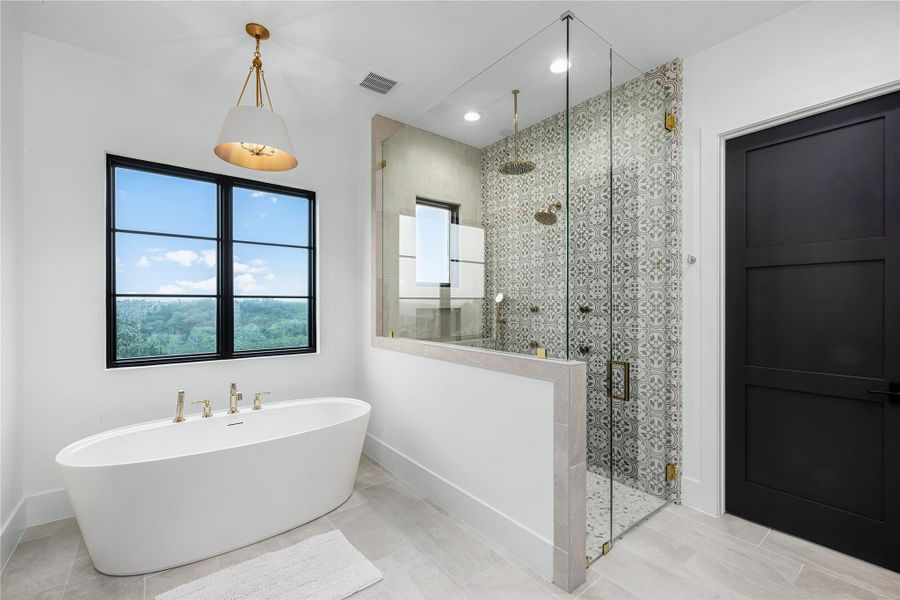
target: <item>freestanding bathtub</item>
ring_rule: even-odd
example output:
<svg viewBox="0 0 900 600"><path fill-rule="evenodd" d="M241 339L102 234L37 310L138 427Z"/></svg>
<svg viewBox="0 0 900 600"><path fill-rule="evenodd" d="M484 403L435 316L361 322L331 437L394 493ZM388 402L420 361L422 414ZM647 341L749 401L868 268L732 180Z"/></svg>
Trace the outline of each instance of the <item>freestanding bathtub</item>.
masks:
<svg viewBox="0 0 900 600"><path fill-rule="evenodd" d="M56 458L88 550L97 570L110 575L131 575L159 571L217 555L256 542L304 524L336 508L351 495L371 407L360 399L324 398L266 404L260 412L246 408L234 416L221 411L206 419L194 414L179 424L167 419L112 430L79 440L60 451Z"/></svg>

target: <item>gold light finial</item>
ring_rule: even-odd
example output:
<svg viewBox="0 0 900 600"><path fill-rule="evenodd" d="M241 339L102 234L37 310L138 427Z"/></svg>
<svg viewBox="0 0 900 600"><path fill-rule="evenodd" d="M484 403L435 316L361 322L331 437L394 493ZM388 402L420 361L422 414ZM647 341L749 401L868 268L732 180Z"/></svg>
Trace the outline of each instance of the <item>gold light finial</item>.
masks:
<svg viewBox="0 0 900 600"><path fill-rule="evenodd" d="M228 112L218 143L214 149L215 154L227 162L250 169L269 171L290 170L298 165L284 120L274 112L261 57L260 42L269 39L270 33L266 27L257 23L247 23L244 30L256 41L253 57L236 105ZM252 75L255 81L254 106L240 106Z"/></svg>

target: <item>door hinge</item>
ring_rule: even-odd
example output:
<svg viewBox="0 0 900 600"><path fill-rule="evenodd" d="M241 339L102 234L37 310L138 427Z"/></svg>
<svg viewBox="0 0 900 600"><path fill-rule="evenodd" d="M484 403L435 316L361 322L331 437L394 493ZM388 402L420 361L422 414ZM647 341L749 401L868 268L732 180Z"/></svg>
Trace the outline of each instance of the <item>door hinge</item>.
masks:
<svg viewBox="0 0 900 600"><path fill-rule="evenodd" d="M612 547L610 542L605 542L602 547L602 555L606 555L611 551L611 547Z"/></svg>
<svg viewBox="0 0 900 600"><path fill-rule="evenodd" d="M674 131L677 126L677 116L673 113L665 113L664 126L667 131Z"/></svg>
<svg viewBox="0 0 900 600"><path fill-rule="evenodd" d="M677 475L677 469L676 465L670 463L665 466L665 479L667 482L674 481Z"/></svg>

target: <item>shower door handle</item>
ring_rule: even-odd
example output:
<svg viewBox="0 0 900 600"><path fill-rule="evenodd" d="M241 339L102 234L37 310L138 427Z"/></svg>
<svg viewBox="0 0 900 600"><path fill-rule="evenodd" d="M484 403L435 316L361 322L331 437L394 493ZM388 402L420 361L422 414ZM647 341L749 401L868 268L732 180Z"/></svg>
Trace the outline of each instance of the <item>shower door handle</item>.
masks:
<svg viewBox="0 0 900 600"><path fill-rule="evenodd" d="M624 361L608 360L608 395L613 400L627 401L630 396L630 362ZM613 388L613 370L617 367L621 367L623 372L623 392L620 396L615 394Z"/></svg>

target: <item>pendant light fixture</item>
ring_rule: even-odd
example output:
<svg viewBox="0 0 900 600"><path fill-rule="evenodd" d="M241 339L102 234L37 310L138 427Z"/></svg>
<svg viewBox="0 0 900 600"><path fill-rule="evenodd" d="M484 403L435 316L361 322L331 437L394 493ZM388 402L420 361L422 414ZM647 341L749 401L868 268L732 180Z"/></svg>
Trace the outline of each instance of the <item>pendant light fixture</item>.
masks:
<svg viewBox="0 0 900 600"><path fill-rule="evenodd" d="M269 39L270 34L266 27L255 23L248 23L244 30L257 41L253 59L236 105L229 110L214 151L218 157L232 164L251 169L265 171L280 171L292 169L298 165L284 120L274 112L262 64L260 52L260 41ZM255 76L255 106L240 105L251 76Z"/></svg>
<svg viewBox="0 0 900 600"><path fill-rule="evenodd" d="M518 98L519 90L512 90L514 105L514 158L499 165L498 170L501 174L510 175L520 175L528 173L535 169L535 162L519 158L518 110Z"/></svg>

